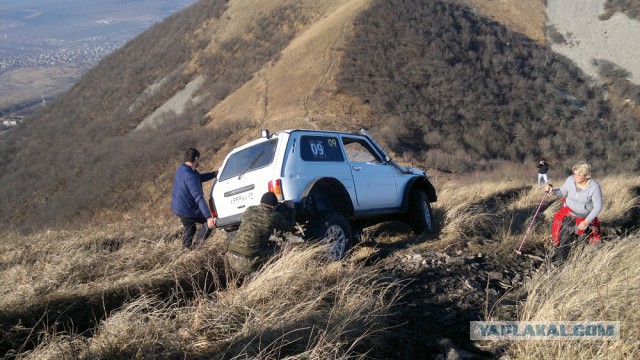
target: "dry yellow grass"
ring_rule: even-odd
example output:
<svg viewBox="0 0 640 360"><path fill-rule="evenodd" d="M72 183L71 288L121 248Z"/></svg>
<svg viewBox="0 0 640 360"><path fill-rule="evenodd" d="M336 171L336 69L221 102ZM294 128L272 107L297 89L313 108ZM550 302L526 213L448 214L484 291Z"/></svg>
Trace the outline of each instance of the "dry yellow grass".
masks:
<svg viewBox="0 0 640 360"><path fill-rule="evenodd" d="M586 246L579 251L575 251L568 262L560 267L551 267L533 277L527 284L528 297L520 313L520 320L531 321L621 321L621 339L616 341L522 341L514 344L509 352L519 359L638 359L640 355L640 276L638 261L640 257L640 233L599 246Z"/></svg>
<svg viewBox="0 0 640 360"><path fill-rule="evenodd" d="M289 249L244 283L228 275L223 262L224 233L217 233L196 251L183 251L179 241L181 227L175 216L156 214L147 218L127 217L77 229L53 229L25 236L6 231L0 234L0 315L14 320L21 314L47 318L46 304L64 305L83 302L109 306L106 318L98 323L92 333L80 334L82 329L39 326L16 329L0 328L1 336L17 331L39 339L37 348L29 351L17 345L15 349L21 357L37 359L84 358L138 358L153 354L161 357L258 358L349 358L363 356L372 342L381 340L403 284L389 279L377 267L366 265L368 258L376 257L380 248L388 253L395 243L410 244L406 250L479 252L503 254L510 253L517 247L542 197L525 170L512 169L527 175L496 181L497 174L442 181L439 185L439 200L434 207L437 220L442 224L440 233L430 237L419 237L397 232L399 228L383 226L372 232L365 232L363 242L368 246L356 247L351 258L339 263L328 263L321 260L319 247L296 247ZM612 237L597 247L589 247L575 256L565 267L546 271L533 278L527 286L530 295L520 315L522 319L585 320L623 320L623 336L637 335L638 268L636 264L638 234L619 241ZM623 341L609 344L591 344L584 349L573 343L516 343L511 351L522 358L588 355L629 358L628 354L637 355L639 349ZM619 223L630 216L640 204L637 194L640 176L606 176L600 180L606 198L601 218L604 223ZM560 200L547 199L524 249L538 248L548 243L551 217ZM121 308L102 303L110 293L130 293L119 299Z"/></svg>
<svg viewBox="0 0 640 360"><path fill-rule="evenodd" d="M443 182L439 188L439 199L433 208L436 220L441 225L437 241L427 242L420 246L433 251L440 251L445 249L470 247L478 239L490 240L474 250L485 252L512 252L522 235L520 231L525 226L514 222L523 220L518 218L530 213L532 207L538 207L541 194L534 190L529 170L521 166L498 164L495 170L488 173L471 175Z"/></svg>
<svg viewBox="0 0 640 360"><path fill-rule="evenodd" d="M385 316L389 315L391 306L397 301L401 284L397 281L384 281L380 273L371 269L345 266L340 263L323 261L323 255L327 249L320 246L290 248L238 287L233 286L207 295L197 296L185 306L179 306L169 301L143 296L129 303L101 324L92 338L59 334L49 337L39 348L28 354L27 359L55 359L76 356L80 358L140 358L152 353L162 357L185 356L199 356L209 358L249 358L274 359L286 356L293 359L356 358L362 356L370 349L370 345L385 328Z"/></svg>
<svg viewBox="0 0 640 360"><path fill-rule="evenodd" d="M631 208L637 207L640 202L640 196L636 193L630 192L630 189L636 189L640 194L640 176L636 175L614 175L603 178L600 182L603 192L603 211L600 217L603 222L612 222L617 219L624 218Z"/></svg>
<svg viewBox="0 0 640 360"><path fill-rule="evenodd" d="M55 299L101 293L109 290L175 280L188 277L200 271L202 267L220 257L219 239L214 237L207 242L201 251L188 252L183 250L177 236L180 230L173 218L160 219L140 219L101 224L73 230L49 230L25 236L14 233L0 233L0 277L6 279L0 283L0 308L7 310L24 308L36 303Z"/></svg>

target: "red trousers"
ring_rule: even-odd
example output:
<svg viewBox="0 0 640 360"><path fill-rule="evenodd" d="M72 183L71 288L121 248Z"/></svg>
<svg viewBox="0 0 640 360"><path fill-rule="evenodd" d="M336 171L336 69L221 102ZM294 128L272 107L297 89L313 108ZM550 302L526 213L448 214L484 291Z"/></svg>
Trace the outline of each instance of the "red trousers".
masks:
<svg viewBox="0 0 640 360"><path fill-rule="evenodd" d="M552 227L552 236L555 246L559 246L560 242L560 232L562 225L563 220L566 216L570 216L574 218L576 223L576 226L586 218L578 218L573 215L570 208L564 204L564 199L562 206L558 212L554 215ZM601 225L599 219L595 218L587 228L591 230L588 236L589 244L595 244L600 240L601 236ZM582 230L578 230L578 235L581 235L585 232Z"/></svg>

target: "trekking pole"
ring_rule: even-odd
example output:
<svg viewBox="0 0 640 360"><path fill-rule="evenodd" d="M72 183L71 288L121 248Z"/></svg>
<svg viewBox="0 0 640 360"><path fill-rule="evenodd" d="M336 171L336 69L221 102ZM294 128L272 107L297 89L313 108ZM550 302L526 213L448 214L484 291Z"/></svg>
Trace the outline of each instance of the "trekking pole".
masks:
<svg viewBox="0 0 640 360"><path fill-rule="evenodd" d="M541 207L544 201L548 194L546 191L545 192L537 209L530 224L526 231L522 241L520 244L519 248L515 251L518 255L522 255L521 250L524 243L532 227Z"/></svg>

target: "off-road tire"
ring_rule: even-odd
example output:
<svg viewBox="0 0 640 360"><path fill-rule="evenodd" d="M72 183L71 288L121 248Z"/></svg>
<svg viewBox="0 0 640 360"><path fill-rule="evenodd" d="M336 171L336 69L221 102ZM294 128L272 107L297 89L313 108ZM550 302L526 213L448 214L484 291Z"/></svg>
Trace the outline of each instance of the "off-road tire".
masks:
<svg viewBox="0 0 640 360"><path fill-rule="evenodd" d="M323 213L313 217L309 222L307 232L307 238L313 241L326 241L332 245L327 255L330 260L339 260L343 258L352 245L352 232L350 224L344 216L335 212L331 213Z"/></svg>
<svg viewBox="0 0 640 360"><path fill-rule="evenodd" d="M569 256L571 249L578 238L575 232L576 226L575 219L569 216L565 216L563 220L560 232L560 241L553 258L554 262L561 263L565 261Z"/></svg>
<svg viewBox="0 0 640 360"><path fill-rule="evenodd" d="M434 234L435 228L433 214L431 206L428 197L423 189L413 189L409 196L409 206L407 216L407 222L413 233L418 235L423 234Z"/></svg>

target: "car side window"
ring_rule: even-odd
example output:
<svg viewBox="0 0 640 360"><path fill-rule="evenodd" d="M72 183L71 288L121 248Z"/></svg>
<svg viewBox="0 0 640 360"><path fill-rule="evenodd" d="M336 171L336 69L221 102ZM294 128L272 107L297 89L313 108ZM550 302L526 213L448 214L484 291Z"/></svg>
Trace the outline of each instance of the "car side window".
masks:
<svg viewBox="0 0 640 360"><path fill-rule="evenodd" d="M312 136L308 135L306 136L302 136L300 141L301 145L301 151L300 149L301 156L304 161L327 162L344 162L344 158L338 142L338 138L329 136Z"/></svg>
<svg viewBox="0 0 640 360"><path fill-rule="evenodd" d="M376 163L382 163L381 158L373 150L370 145L365 140L357 138L343 137L342 139L346 155L349 162Z"/></svg>

